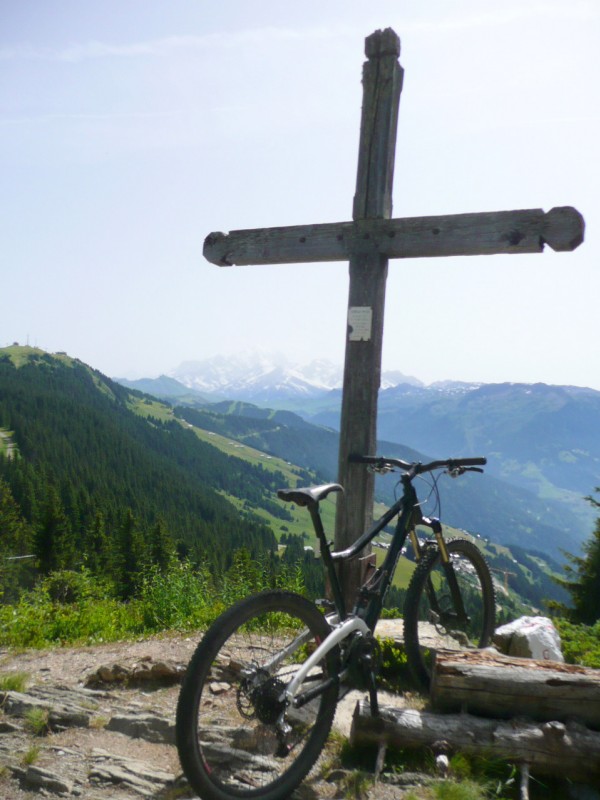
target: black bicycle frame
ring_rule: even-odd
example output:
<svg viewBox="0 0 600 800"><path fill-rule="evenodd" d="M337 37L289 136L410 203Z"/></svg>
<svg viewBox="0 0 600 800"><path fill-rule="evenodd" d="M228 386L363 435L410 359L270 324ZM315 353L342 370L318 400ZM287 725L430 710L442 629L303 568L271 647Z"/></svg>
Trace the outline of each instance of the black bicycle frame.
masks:
<svg viewBox="0 0 600 800"><path fill-rule="evenodd" d="M441 525L437 519L428 520L421 515L416 492L408 476L403 475L401 479L403 486L403 494L374 525L349 547L343 551L331 552L330 545L327 541L317 506L309 509L320 544L323 560L327 573L332 596L340 620L344 620L348 615L342 590L343 576L343 565L345 561L358 555L394 518L398 516L395 532L383 562L360 588L355 606L352 613L364 619L369 628L373 631L376 625L399 558L408 536L414 529L416 524L423 524L431 528L441 542ZM420 554L416 535L412 541L417 558ZM337 563L340 568L340 575L336 567Z"/></svg>

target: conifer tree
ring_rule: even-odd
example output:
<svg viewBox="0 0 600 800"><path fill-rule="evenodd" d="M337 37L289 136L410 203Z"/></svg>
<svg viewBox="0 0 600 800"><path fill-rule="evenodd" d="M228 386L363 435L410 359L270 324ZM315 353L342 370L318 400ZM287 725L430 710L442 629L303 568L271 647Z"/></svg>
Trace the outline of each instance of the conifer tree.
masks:
<svg viewBox="0 0 600 800"><path fill-rule="evenodd" d="M162 571L166 570L173 562L175 558L175 547L171 536L163 519L160 517L152 528L151 527L149 544L150 548L150 557L151 563L155 565Z"/></svg>
<svg viewBox="0 0 600 800"><path fill-rule="evenodd" d="M31 528L21 516L18 506L13 497L7 484L0 478L0 602L9 603L14 602L22 590L30 588L33 582L36 570L36 563L34 558L30 558L33 553L33 536Z"/></svg>
<svg viewBox="0 0 600 800"><path fill-rule="evenodd" d="M129 598L134 594L139 576L143 568L147 563L147 553L144 540L132 511L128 509L125 514L118 533L119 537L119 554L120 558L118 587L122 598Z"/></svg>
<svg viewBox="0 0 600 800"><path fill-rule="evenodd" d="M37 530L36 541L36 551L42 573L47 574L58 569L70 569L75 565L76 557L76 550L75 543L71 534L71 529L60 500L58 493L54 487L48 485L46 497Z"/></svg>
<svg viewBox="0 0 600 800"><path fill-rule="evenodd" d="M571 594L572 602L572 608L566 611L573 622L591 625L600 619L600 516L596 521L595 528L591 538L583 546L584 556L576 556L569 553L565 553L571 563L564 568L568 578L557 580ZM600 502L591 496L586 498L595 508L600 509ZM595 490L600 493L600 487Z"/></svg>
<svg viewBox="0 0 600 800"><path fill-rule="evenodd" d="M97 576L110 574L113 575L113 564L111 563L109 542L106 533L106 525L104 513L98 509L95 514L94 519L90 527L86 538L85 557L87 566L92 573Z"/></svg>

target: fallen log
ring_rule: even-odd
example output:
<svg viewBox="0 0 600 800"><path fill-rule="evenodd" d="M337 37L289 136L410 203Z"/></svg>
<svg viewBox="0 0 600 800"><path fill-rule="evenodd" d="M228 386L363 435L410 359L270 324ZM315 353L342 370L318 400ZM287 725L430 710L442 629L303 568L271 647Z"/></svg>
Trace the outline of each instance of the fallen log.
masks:
<svg viewBox="0 0 600 800"><path fill-rule="evenodd" d="M594 732L575 722L565 723L554 721L539 723L517 720L507 721L481 718L468 714L439 714L411 709L382 706L378 717L371 716L369 701L361 701L356 705L351 732L351 742L384 744L402 748L430 747L442 741L452 750L471 755L480 755L529 765L532 772L541 776L563 776L575 781L587 782L597 786L600 779L600 733Z"/></svg>
<svg viewBox="0 0 600 800"><path fill-rule="evenodd" d="M469 651L455 652L439 650L437 654L432 676L431 704L434 711L445 712L466 711L473 714L502 719L517 717L528 717L538 721L566 721L573 720L600 731L600 670L554 662L504 656L490 651Z"/></svg>

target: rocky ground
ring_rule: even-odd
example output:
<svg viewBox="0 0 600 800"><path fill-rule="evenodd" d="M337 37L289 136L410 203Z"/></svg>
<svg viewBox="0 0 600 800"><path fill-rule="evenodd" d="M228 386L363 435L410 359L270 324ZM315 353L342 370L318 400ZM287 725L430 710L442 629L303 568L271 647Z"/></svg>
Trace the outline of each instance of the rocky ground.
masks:
<svg viewBox="0 0 600 800"><path fill-rule="evenodd" d="M141 641L84 647L18 652L0 651L0 675L16 671L28 675L24 691L0 692L0 799L5 800L33 800L42 796L80 797L89 800L136 800L146 797L162 800L194 797L181 774L174 739L174 717L180 677L197 643L196 637L166 636ZM353 775L335 769L326 781L318 774L308 779L295 795L300 800L348 796L347 787ZM395 800L430 779L422 774L397 775L395 784L385 782L363 788L364 800ZM340 733L347 736L357 695L352 693L343 703L334 723Z"/></svg>

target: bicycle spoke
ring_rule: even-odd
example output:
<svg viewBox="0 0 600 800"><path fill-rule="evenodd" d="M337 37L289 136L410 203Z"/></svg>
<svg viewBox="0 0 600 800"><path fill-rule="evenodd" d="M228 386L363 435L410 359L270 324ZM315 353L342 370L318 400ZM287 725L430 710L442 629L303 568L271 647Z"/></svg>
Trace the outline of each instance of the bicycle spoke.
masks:
<svg viewBox="0 0 600 800"><path fill-rule="evenodd" d="M311 603L297 596L276 592L253 598L242 604L208 635L197 651L189 678L184 685L178 708L178 744L188 778L203 797L235 797L245 793L258 799L276 784L293 788L313 764L329 731L337 699L337 690L333 685L298 708L287 702L285 689L298 670L329 630L326 620ZM319 663L309 673L299 692L310 691L329 678L328 663Z"/></svg>

